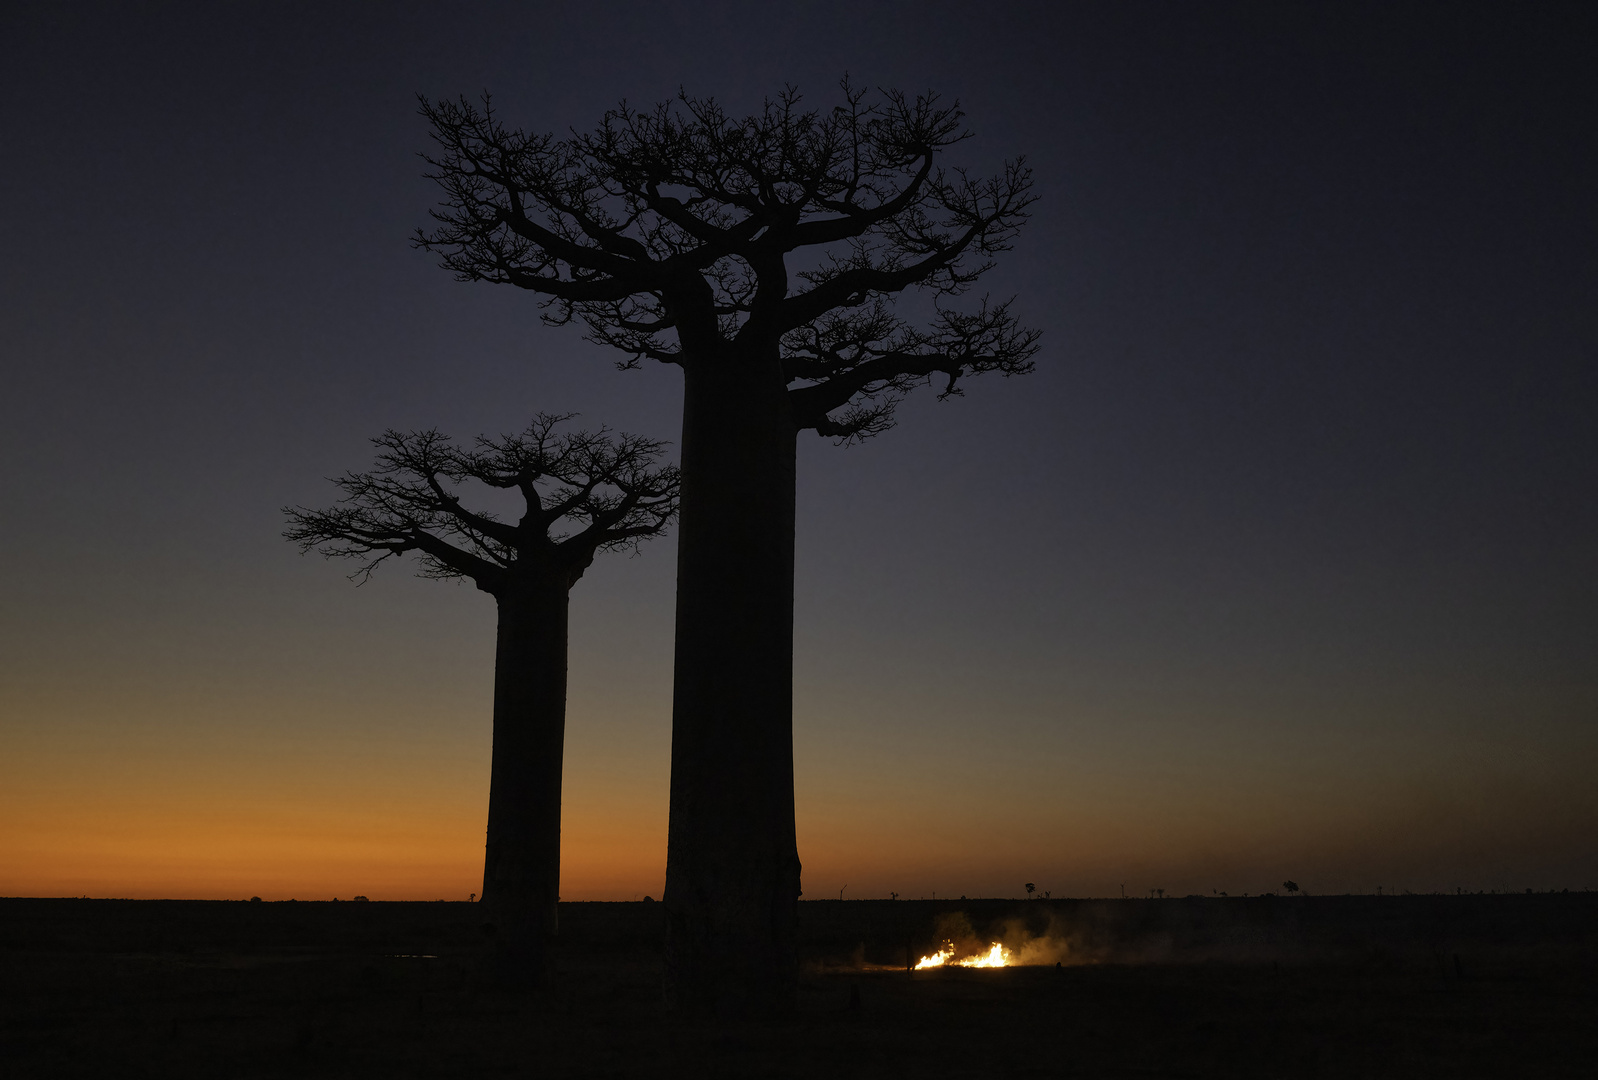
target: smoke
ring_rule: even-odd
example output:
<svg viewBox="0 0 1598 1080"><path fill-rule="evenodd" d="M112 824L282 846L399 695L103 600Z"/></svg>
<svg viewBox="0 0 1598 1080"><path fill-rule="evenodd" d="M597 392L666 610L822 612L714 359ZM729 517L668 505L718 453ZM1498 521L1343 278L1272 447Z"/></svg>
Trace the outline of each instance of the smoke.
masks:
<svg viewBox="0 0 1598 1080"><path fill-rule="evenodd" d="M995 942L1003 946L1008 966L1070 966L1109 963L1158 963L1172 960L1173 942L1168 934L1145 933L1130 941L1107 927L1082 921L1050 908L1007 917L976 930L969 915L962 911L941 913L934 922L934 936L939 945L953 947L953 962L987 952Z"/></svg>
<svg viewBox="0 0 1598 1080"><path fill-rule="evenodd" d="M1467 944L1479 955L1483 950L1590 950L1593 946L1591 901L1580 894L1532 896L1454 897L1360 897L1222 899L1197 896L1162 900L981 901L940 913L907 903L818 904L808 925L812 954L828 965L838 965L847 955L854 970L960 966L999 966L993 948L1000 945L1004 967L1218 963L1263 964L1369 959L1375 956L1430 965Z"/></svg>
<svg viewBox="0 0 1598 1080"><path fill-rule="evenodd" d="M966 911L940 913L934 923L934 935L938 943L952 946L955 961L986 953L995 942L1003 947L1008 966L1025 965L1048 965L1093 962L1087 959L1074 959L1078 955L1087 953L1082 945L1073 946L1072 937L1060 919L1051 911L1046 929L1039 932L1030 925L1033 920L1018 916L1007 919L986 933L977 933Z"/></svg>

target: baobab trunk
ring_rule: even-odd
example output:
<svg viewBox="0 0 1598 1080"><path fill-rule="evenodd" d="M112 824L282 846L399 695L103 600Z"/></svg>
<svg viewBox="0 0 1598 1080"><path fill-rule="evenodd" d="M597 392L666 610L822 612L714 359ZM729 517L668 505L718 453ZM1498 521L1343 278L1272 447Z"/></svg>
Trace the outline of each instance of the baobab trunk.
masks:
<svg viewBox="0 0 1598 1080"><path fill-rule="evenodd" d="M795 938L800 872L795 833L792 740L792 686L795 436L779 360L774 352L768 358L728 357L686 365L682 465L666 906L666 974L668 999L676 1006L728 1012L779 1010L791 1001L798 975Z"/></svg>
<svg viewBox="0 0 1598 1080"><path fill-rule="evenodd" d="M499 596L493 719L493 742L484 881L482 898L495 931L494 978L505 985L528 985L538 982L545 972L558 923L561 791L567 668L568 583L562 580L540 583Z"/></svg>

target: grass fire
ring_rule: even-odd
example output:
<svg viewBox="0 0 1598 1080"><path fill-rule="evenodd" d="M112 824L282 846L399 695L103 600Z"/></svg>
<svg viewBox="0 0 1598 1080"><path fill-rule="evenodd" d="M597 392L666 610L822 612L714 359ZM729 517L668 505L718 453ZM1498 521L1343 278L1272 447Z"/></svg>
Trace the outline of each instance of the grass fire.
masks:
<svg viewBox="0 0 1598 1080"><path fill-rule="evenodd" d="M978 968L995 968L1009 966L1012 962L1011 954L1000 943L994 942L987 952L955 960L956 950L952 942L945 942L944 947L934 954L923 956L915 966L917 970L954 965L955 966Z"/></svg>

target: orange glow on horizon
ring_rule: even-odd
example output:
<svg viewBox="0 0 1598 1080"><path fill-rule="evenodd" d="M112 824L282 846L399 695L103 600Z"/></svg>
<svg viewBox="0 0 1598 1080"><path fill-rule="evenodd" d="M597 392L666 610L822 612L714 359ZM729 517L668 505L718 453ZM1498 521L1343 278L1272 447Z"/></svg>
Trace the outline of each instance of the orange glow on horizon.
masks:
<svg viewBox="0 0 1598 1080"><path fill-rule="evenodd" d="M1389 887L1585 887L1595 798L1573 750L1538 770L1437 772L1425 758L1400 784L1388 777L1323 775L1310 766L1238 772L1222 798L1208 766L1137 789L1062 756L1006 758L1003 769L967 777L940 763L900 775L874 761L823 758L801 741L798 758L798 825L805 900L827 898L848 883L848 898L1011 896L1029 879L1058 897L1140 895L1157 885L1169 894L1260 891L1290 875L1317 892ZM105 701L95 710L22 702L35 718L8 728L0 758L0 895L197 898L464 900L481 889L490 732L482 717L467 722L423 703L404 729L370 702L339 730L334 706L252 705L248 713L122 713ZM566 776L561 894L567 900L629 900L662 896L669 796L667 720L607 729L607 717L573 715Z"/></svg>

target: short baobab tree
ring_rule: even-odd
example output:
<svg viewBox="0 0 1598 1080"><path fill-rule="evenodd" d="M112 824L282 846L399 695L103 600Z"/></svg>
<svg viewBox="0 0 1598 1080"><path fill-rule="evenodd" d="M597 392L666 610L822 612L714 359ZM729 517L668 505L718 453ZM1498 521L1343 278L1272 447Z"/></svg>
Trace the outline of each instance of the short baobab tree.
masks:
<svg viewBox="0 0 1598 1080"><path fill-rule="evenodd" d="M679 477L675 466L657 464L663 444L636 436L558 429L571 417L540 413L524 432L460 446L438 431L387 432L372 441L379 451L372 471L347 473L333 482L345 495L333 509L284 508L290 524L284 535L303 550L359 562L353 577L364 582L382 561L414 553L423 577L468 580L495 599L498 611L493 708L493 746L482 902L497 930L497 965L500 981L529 983L541 979L557 925L562 767L566 697L569 592L600 551L634 548L666 530L678 511ZM465 507L461 495L472 483L519 494L526 506L515 522Z"/></svg>
<svg viewBox="0 0 1598 1080"><path fill-rule="evenodd" d="M985 177L945 166L946 155L968 137L960 108L931 94L869 93L845 82L836 105L814 110L789 89L745 117L730 113L714 100L683 96L651 108L617 107L592 130L563 136L508 127L485 99L422 102L438 148L427 158L444 199L416 240L461 280L509 285L538 295L550 324L580 323L627 368L650 360L681 368L684 384L670 809L666 881L666 990L678 1006L742 1011L790 1005L798 977L796 935L800 872L795 825L792 721L796 439L803 430L848 443L889 429L897 402L916 387L933 384L946 399L979 374L1021 375L1031 369L1039 334L1020 323L1008 300L962 301L1024 225L1033 199L1030 170L1016 159ZM894 303L906 291L920 296L907 314Z"/></svg>

